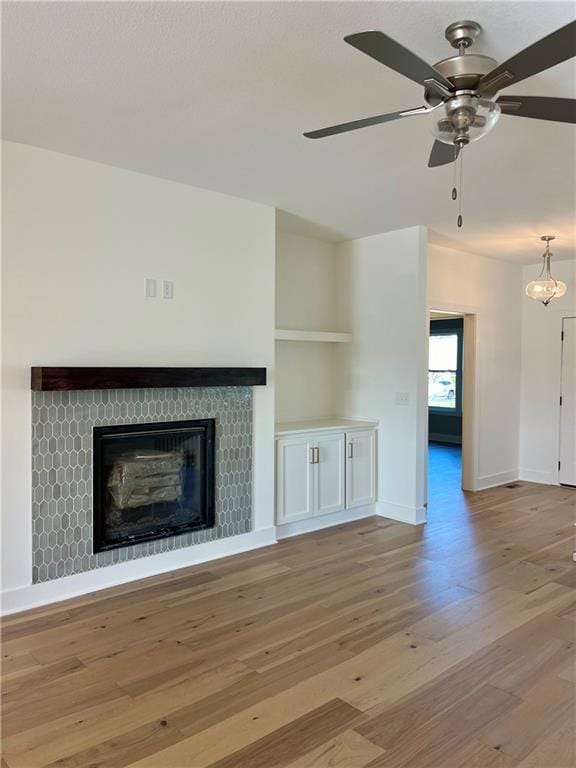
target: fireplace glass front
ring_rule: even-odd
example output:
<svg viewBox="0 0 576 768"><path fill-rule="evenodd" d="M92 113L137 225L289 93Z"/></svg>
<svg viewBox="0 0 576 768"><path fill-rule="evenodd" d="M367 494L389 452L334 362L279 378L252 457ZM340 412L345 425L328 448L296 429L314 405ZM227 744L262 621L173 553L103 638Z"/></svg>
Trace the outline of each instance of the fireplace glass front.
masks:
<svg viewBox="0 0 576 768"><path fill-rule="evenodd" d="M93 431L94 483L94 552L102 551L181 534L198 529L214 527L215 521L214 488L214 419L107 427L95 427Z"/></svg>

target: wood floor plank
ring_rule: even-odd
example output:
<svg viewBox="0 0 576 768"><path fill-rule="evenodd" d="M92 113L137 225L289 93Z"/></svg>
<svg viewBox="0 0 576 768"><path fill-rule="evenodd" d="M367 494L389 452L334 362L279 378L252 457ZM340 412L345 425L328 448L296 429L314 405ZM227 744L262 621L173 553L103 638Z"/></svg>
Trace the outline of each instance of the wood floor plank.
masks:
<svg viewBox="0 0 576 768"><path fill-rule="evenodd" d="M552 676L533 686L522 703L515 710L504 716L495 724L490 726L480 735L479 740L491 747L515 759L521 759L533 751L536 747L556 725L558 720L574 710L574 686L568 682Z"/></svg>
<svg viewBox="0 0 576 768"><path fill-rule="evenodd" d="M443 675L405 697L388 705L380 705L367 712L368 718L364 724L356 728L359 733L386 750L393 748L399 738L404 734L409 734L437 718L476 691L501 670L506 670L518 659L511 651L495 645L481 651Z"/></svg>
<svg viewBox="0 0 576 768"><path fill-rule="evenodd" d="M296 758L325 743L338 734L352 727L364 719L364 715L341 700L335 699L288 724L244 748L212 764L212 768L235 768L242 765L250 766L250 768L283 768Z"/></svg>
<svg viewBox="0 0 576 768"><path fill-rule="evenodd" d="M537 744L520 763L516 763L517 768L574 768L576 764L576 740L574 735L575 727L573 712L568 712L561 725L554 731Z"/></svg>
<svg viewBox="0 0 576 768"><path fill-rule="evenodd" d="M2 729L4 738L34 725L41 724L55 718L55 713L61 716L98 703L111 703L118 699L127 698L125 692L113 683L104 682L83 688L77 688L65 697L58 691L34 701L34 707L20 700L3 707Z"/></svg>
<svg viewBox="0 0 576 768"><path fill-rule="evenodd" d="M383 753L381 749L368 740L361 736L354 730L348 730L325 742L315 749L290 762L286 768L363 768Z"/></svg>
<svg viewBox="0 0 576 768"><path fill-rule="evenodd" d="M2 638L4 768L405 768L575 768L571 730L575 697L574 652L576 645L576 566L571 559L575 490L519 483L470 494L432 488L428 525L417 529L382 518L372 518L284 541L275 546L113 588L5 618Z"/></svg>
<svg viewBox="0 0 576 768"><path fill-rule="evenodd" d="M528 694L531 688L548 677L555 675L561 676L562 671L569 665L574 663L574 643L554 638L548 638L538 646L527 648L524 653L505 669L491 677L491 684L522 697Z"/></svg>
<svg viewBox="0 0 576 768"><path fill-rule="evenodd" d="M180 741L185 737L169 724L165 719L138 727L114 737L100 742L97 745L47 764L47 768L85 768L89 766L106 766L106 768L121 768L139 759L158 752Z"/></svg>
<svg viewBox="0 0 576 768"><path fill-rule="evenodd" d="M428 768L432 766L449 766L454 755L469 748L483 728L518 707L519 701L517 697L488 685L484 685L473 693L444 712L413 730L405 730L397 738L393 746L371 764L371 768L381 768L393 766L397 768Z"/></svg>

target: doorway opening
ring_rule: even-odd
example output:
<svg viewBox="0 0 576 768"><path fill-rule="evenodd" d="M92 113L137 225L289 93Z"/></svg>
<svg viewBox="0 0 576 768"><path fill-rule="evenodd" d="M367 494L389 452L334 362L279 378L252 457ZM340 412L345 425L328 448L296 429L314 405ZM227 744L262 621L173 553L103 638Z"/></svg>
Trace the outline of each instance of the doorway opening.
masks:
<svg viewBox="0 0 576 768"><path fill-rule="evenodd" d="M428 404L428 512L437 515L448 509L452 514L458 509L459 503L466 507L464 492L475 490L476 477L475 464L475 431L474 427L476 316L468 313L435 309L430 311L429 336Z"/></svg>
<svg viewBox="0 0 576 768"><path fill-rule="evenodd" d="M430 495L437 508L445 500L452 502L461 489L462 414L463 328L463 316L431 311L430 315L429 342L428 397L428 445L429 485Z"/></svg>

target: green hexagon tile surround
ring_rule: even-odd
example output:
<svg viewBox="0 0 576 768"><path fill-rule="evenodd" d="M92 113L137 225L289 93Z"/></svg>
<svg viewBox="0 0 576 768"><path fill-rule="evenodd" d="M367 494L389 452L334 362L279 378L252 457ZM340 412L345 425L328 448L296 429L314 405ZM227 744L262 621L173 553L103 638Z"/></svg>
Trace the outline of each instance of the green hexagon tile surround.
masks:
<svg viewBox="0 0 576 768"><path fill-rule="evenodd" d="M68 392L32 392L32 461L33 581L37 583L87 571L112 564L140 558L248 532L252 521L252 388L215 388L206 388L72 391ZM180 421L199 418L216 418L216 526L212 528L95 554L92 550L92 429L98 426Z"/></svg>

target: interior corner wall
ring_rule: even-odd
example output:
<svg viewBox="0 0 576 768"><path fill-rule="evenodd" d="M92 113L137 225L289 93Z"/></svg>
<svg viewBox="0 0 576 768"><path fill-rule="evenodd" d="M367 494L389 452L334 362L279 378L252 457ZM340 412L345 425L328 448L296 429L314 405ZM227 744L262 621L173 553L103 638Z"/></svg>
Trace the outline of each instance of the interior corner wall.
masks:
<svg viewBox="0 0 576 768"><path fill-rule="evenodd" d="M476 359L476 418L477 424L475 489L484 488L519 479L520 375L521 357L519 341L521 337L522 293L521 285L522 269L520 265L479 256L429 243L428 248L428 304L430 309L461 311L476 315L477 354Z"/></svg>
<svg viewBox="0 0 576 768"><path fill-rule="evenodd" d="M555 485L558 481L559 442L560 438L561 351L562 317L576 317L576 260L552 261L553 276L567 284L568 290L564 297L552 301L548 307L523 295L522 302L522 349L520 419L520 476L523 480ZM528 282L537 278L541 268L540 264L524 266L522 276L522 290Z"/></svg>
<svg viewBox="0 0 576 768"><path fill-rule="evenodd" d="M330 331L339 330L336 289L336 265L335 246L325 241L279 230L276 239L276 327L280 329ZM275 370L276 421L285 421L329 417L338 414L335 400L335 375L336 343L277 341Z"/></svg>
<svg viewBox="0 0 576 768"><path fill-rule="evenodd" d="M274 317L275 209L224 195L24 145L3 142L3 343L2 594L28 589L31 582L31 414L30 365L122 365L265 366L269 372L269 386L254 389L254 460L253 531L274 531ZM144 277L174 280L174 300L144 299ZM146 575L146 559L138 561L132 579ZM90 573L82 589L90 592L96 572ZM180 565L194 557L191 546Z"/></svg>
<svg viewBox="0 0 576 768"><path fill-rule="evenodd" d="M337 247L340 324L352 333L352 343L339 345L340 388L337 399L345 416L379 420L378 452L378 512L384 516L412 523L424 523L426 496L427 373L428 327L426 289L426 230L420 226L342 243Z"/></svg>

